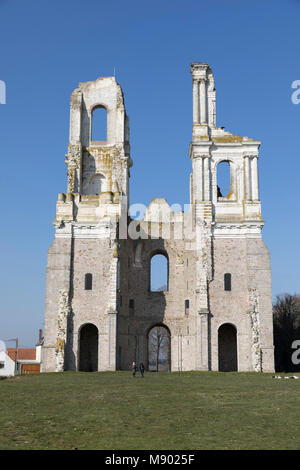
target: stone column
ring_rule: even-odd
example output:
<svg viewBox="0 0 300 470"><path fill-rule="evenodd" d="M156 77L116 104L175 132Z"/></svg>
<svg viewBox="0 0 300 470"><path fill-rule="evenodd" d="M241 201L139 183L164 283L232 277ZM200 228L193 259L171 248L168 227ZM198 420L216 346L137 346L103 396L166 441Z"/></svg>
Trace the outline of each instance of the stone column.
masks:
<svg viewBox="0 0 300 470"><path fill-rule="evenodd" d="M251 200L251 175L250 162L250 158L249 156L245 156L245 186L246 192L245 197L246 195L246 200L249 201Z"/></svg>
<svg viewBox="0 0 300 470"><path fill-rule="evenodd" d="M251 348L252 362L253 370L256 372L261 372L262 370L261 342L260 337L260 327L259 302L259 294L257 289L248 289L249 301L248 299L249 304L250 324L251 324L252 340Z"/></svg>
<svg viewBox="0 0 300 470"><path fill-rule="evenodd" d="M108 313L108 324L109 330L108 334L109 350L109 359L108 370L116 370L117 362L116 363L117 355L117 318L119 302L118 296L119 296L120 275L119 256L119 247L116 239L111 241L112 245L112 257L110 271L110 305ZM116 234L114 231L114 237Z"/></svg>
<svg viewBox="0 0 300 470"><path fill-rule="evenodd" d="M207 124L207 105L206 100L207 102L206 95L206 80L204 79L200 79L199 89L200 99L200 124Z"/></svg>
<svg viewBox="0 0 300 470"><path fill-rule="evenodd" d="M82 96L82 92L76 88L71 95L70 106L70 128L69 133L70 139L70 143L81 142L81 116Z"/></svg>
<svg viewBox="0 0 300 470"><path fill-rule="evenodd" d="M252 183L252 200L257 201L259 200L258 187L258 158L256 155L252 157L251 162L251 173L252 179L251 177Z"/></svg>
<svg viewBox="0 0 300 470"><path fill-rule="evenodd" d="M193 120L194 124L199 124L199 84L198 80L193 80Z"/></svg>
<svg viewBox="0 0 300 470"><path fill-rule="evenodd" d="M70 311L69 298L69 294L67 290L61 290L59 292L58 318L57 321L57 334L55 348L55 357L56 361L55 370L57 372L64 371L65 367L65 352L67 336L67 322Z"/></svg>
<svg viewBox="0 0 300 470"><path fill-rule="evenodd" d="M207 156L208 157L204 157L203 170L203 177L204 195L204 201L210 201L210 181L209 162L209 157Z"/></svg>
<svg viewBox="0 0 300 470"><path fill-rule="evenodd" d="M108 369L111 370L115 371L116 369L117 347L117 311L109 311L108 314L109 319L108 317L109 322L108 326L109 330L109 360Z"/></svg>
<svg viewBox="0 0 300 470"><path fill-rule="evenodd" d="M203 370L209 370L208 357L208 311L202 310L199 311L200 327L200 361L200 368Z"/></svg>
<svg viewBox="0 0 300 470"><path fill-rule="evenodd" d="M82 149L80 143L72 144L70 143L68 147L68 153L66 154L66 158L65 162L67 163L68 169L67 173L68 177L68 193L75 193L73 192L79 193L81 190L80 184L81 180L81 161Z"/></svg>
<svg viewBox="0 0 300 470"><path fill-rule="evenodd" d="M204 195L203 192L203 161L202 157L198 156L195 156L193 160L194 165L193 174L194 196L194 202L204 201L203 200Z"/></svg>

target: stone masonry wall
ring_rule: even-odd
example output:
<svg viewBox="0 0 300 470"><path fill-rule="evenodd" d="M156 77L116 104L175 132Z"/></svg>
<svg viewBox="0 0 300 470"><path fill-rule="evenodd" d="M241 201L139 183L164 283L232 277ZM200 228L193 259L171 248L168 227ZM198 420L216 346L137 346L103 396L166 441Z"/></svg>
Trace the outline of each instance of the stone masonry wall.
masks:
<svg viewBox="0 0 300 470"><path fill-rule="evenodd" d="M237 238L229 239L214 239L213 249L214 253L214 279L210 284L209 292L211 317L211 342L212 370L218 370L218 329L224 323L229 323L235 326L237 330L238 370L245 371L254 369L252 357L252 331L249 298L249 289L255 288L260 299L259 304L260 329L261 333L260 348L266 348L265 356L261 368L269 371L274 370L272 361L273 333L272 314L270 293L270 266L268 252L262 240L256 239ZM224 273L232 273L231 291L224 291Z"/></svg>
<svg viewBox="0 0 300 470"><path fill-rule="evenodd" d="M108 315L110 298L110 267L112 256L112 250L109 239L74 239L74 246L73 280L72 289L72 321L69 330L69 338L73 340L68 353L68 367L73 369L78 368L78 362L79 332L81 327L87 323L91 323L97 327L99 336L98 355L98 370L104 370L109 369L109 319ZM92 290L85 290L85 273L92 273Z"/></svg>
<svg viewBox="0 0 300 470"><path fill-rule="evenodd" d="M191 251L185 252L184 240L177 240L147 239L142 241L125 240L120 248L120 283L122 299L118 321L119 365L120 369L129 369L131 364L132 360L141 361L146 365L148 361L148 332L155 324L162 324L169 328L171 335L171 370L187 370L196 368L196 357L194 353L196 348L197 338L195 307L194 288L195 253ZM167 292L150 292L150 270L151 256L157 253L164 253L168 256L169 264L169 287ZM138 264L135 259L136 248L142 242L141 254ZM188 312L185 311L185 299L190 300L190 307ZM129 299L134 299L134 309L129 308Z"/></svg>

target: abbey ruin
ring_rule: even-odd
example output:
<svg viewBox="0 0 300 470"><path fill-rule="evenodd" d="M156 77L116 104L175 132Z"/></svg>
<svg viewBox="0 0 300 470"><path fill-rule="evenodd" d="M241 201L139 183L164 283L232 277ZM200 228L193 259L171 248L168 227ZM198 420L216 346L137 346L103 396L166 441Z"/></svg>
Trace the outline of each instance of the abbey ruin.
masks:
<svg viewBox="0 0 300 470"><path fill-rule="evenodd" d="M190 184L190 212L173 211L164 198L154 198L148 207L142 220L129 218L129 182L132 163L130 155L129 120L126 114L122 89L113 77L101 77L94 81L80 83L71 95L69 144L66 158L68 185L67 192L58 194L55 221L55 239L48 252L47 283L42 371L80 370L87 371L129 369L133 360L149 365L149 339L154 328L161 328L168 346L165 361L170 371L205 370L274 371L274 363L270 263L268 251L262 239L263 224L258 178L258 152L260 141L232 134L216 126L216 95L212 71L208 63L191 63L193 95L193 123L190 147L191 174L184 184ZM159 255L165 257L167 264L167 283L164 290L156 291L151 289L151 263ZM99 108L105 109L107 117L107 140L94 140L92 133L93 113ZM228 194L221 194L218 182L218 166L224 162L230 167L230 188Z"/></svg>

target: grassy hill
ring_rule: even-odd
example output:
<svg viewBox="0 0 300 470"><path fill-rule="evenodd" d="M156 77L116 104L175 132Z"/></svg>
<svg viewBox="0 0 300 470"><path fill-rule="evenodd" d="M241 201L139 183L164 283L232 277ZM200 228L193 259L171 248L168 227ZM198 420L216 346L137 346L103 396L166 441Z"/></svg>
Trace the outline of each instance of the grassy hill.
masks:
<svg viewBox="0 0 300 470"><path fill-rule="evenodd" d="M236 449L300 449L300 380L274 380L271 374L198 372L172 373L146 373L144 380L139 375L134 379L129 372L106 372L92 373L67 372L48 374L26 375L0 381L0 449L149 449L153 450Z"/></svg>

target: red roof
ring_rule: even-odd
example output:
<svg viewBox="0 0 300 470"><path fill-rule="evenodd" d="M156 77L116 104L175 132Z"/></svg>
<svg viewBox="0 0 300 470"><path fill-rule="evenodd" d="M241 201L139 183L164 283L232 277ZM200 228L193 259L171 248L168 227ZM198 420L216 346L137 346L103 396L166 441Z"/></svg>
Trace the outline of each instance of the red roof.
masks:
<svg viewBox="0 0 300 470"><path fill-rule="evenodd" d="M18 360L36 360L36 349L32 349L18 348ZM16 353L16 349L14 348L7 348L7 353L10 358L14 361L15 361Z"/></svg>

